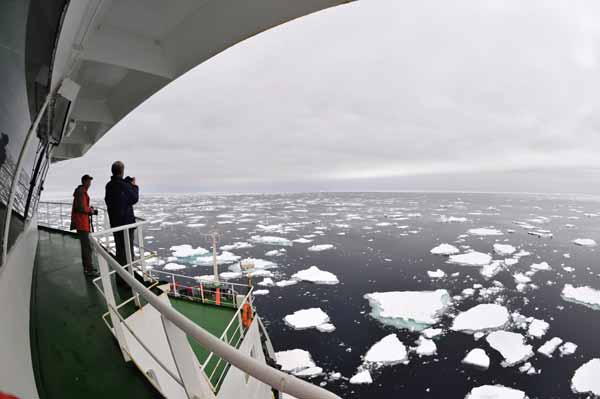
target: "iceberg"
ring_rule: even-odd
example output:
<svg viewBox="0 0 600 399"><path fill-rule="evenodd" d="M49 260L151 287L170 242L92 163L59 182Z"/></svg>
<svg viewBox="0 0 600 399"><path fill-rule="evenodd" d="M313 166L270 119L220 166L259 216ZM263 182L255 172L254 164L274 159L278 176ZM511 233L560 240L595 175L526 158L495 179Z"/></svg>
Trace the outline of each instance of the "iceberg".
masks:
<svg viewBox="0 0 600 399"><path fill-rule="evenodd" d="M475 348L468 353L462 361L463 364L471 365L472 366L483 369L488 369L490 364L490 359L484 350L479 348Z"/></svg>
<svg viewBox="0 0 600 399"><path fill-rule="evenodd" d="M494 331L487 336L486 340L492 348L498 351L504 358L504 361L500 364L504 367L510 367L525 361L534 355L532 349L532 345L526 345L524 336L522 334L505 331Z"/></svg>
<svg viewBox="0 0 600 399"><path fill-rule="evenodd" d="M374 364L377 366L393 365L406 362L408 358L408 353L406 347L398 338L396 334L389 334L376 343L369 349L364 357L364 362Z"/></svg>
<svg viewBox="0 0 600 399"><path fill-rule="evenodd" d="M320 245L314 245L308 248L309 251L315 252L319 252L332 249L335 247L331 244L322 244Z"/></svg>
<svg viewBox="0 0 600 399"><path fill-rule="evenodd" d="M591 394L596 396L600 396L600 358L594 358L578 368L571 380L571 387L573 392L576 393Z"/></svg>
<svg viewBox="0 0 600 399"><path fill-rule="evenodd" d="M452 245L445 243L443 243L430 250L432 251L429 252L435 255L452 255L460 253L459 249Z"/></svg>
<svg viewBox="0 0 600 399"><path fill-rule="evenodd" d="M592 247L597 245L596 241L592 239L583 238L579 238L574 240L573 239L573 243L580 246Z"/></svg>
<svg viewBox="0 0 600 399"><path fill-rule="evenodd" d="M282 370L293 374L299 376L307 377L321 374L323 370L316 366L309 352L301 349L293 349L291 350L275 352L275 356L277 364L280 365Z"/></svg>
<svg viewBox="0 0 600 399"><path fill-rule="evenodd" d="M547 357L552 357L553 354L558 347L563 343L562 339L557 337L553 337L553 338L544 343L540 348L538 348L537 352Z"/></svg>
<svg viewBox="0 0 600 399"><path fill-rule="evenodd" d="M380 321L381 323L399 328L404 328L419 331L425 329L431 325L439 322L441 316L450 304L450 297L446 290L441 289L434 291L402 291L378 292L367 294L363 297L368 300L371 307L371 316Z"/></svg>
<svg viewBox="0 0 600 399"><path fill-rule="evenodd" d="M596 310L600 310L600 291L587 286L575 287L570 284L566 284L563 289L561 295L564 300L586 306Z"/></svg>
<svg viewBox="0 0 600 399"><path fill-rule="evenodd" d="M510 388L500 385L484 385L472 389L465 399L527 399L525 392L516 389Z"/></svg>
<svg viewBox="0 0 600 399"><path fill-rule="evenodd" d="M293 329L300 330L312 328L315 328L330 321L329 317L324 311L319 308L311 308L307 309L299 310L290 315L286 315L284 318L284 322Z"/></svg>
<svg viewBox="0 0 600 399"><path fill-rule="evenodd" d="M291 276L293 280L294 279L311 282L318 284L325 284L334 285L339 283L337 276L332 273L325 271L321 270L316 266L312 266L307 269L299 271Z"/></svg>
<svg viewBox="0 0 600 399"><path fill-rule="evenodd" d="M491 255L475 251L474 251L463 254L454 255L450 255L448 262L465 266L474 266L478 267L487 265L493 260Z"/></svg>
<svg viewBox="0 0 600 399"><path fill-rule="evenodd" d="M261 236L255 235L257 236L252 236L250 240L251 241L255 243L268 245L285 246L291 246L293 245L292 241L282 237L272 236Z"/></svg>
<svg viewBox="0 0 600 399"><path fill-rule="evenodd" d="M510 319L508 311L504 306L496 304L479 304L460 314L454 319L451 329L455 331L460 331L468 333L473 333L502 329L509 323Z"/></svg>
<svg viewBox="0 0 600 399"><path fill-rule="evenodd" d="M496 253L501 256L509 256L516 252L516 248L514 246L506 244L499 244L495 243L497 244L493 244L493 248Z"/></svg>
<svg viewBox="0 0 600 399"><path fill-rule="evenodd" d="M467 233L471 235L484 236L499 236L504 234L499 230L492 228L474 228L468 230Z"/></svg>
<svg viewBox="0 0 600 399"><path fill-rule="evenodd" d="M350 384L371 384L373 381L370 372L367 370L362 370L360 371L359 371L352 377L349 379Z"/></svg>

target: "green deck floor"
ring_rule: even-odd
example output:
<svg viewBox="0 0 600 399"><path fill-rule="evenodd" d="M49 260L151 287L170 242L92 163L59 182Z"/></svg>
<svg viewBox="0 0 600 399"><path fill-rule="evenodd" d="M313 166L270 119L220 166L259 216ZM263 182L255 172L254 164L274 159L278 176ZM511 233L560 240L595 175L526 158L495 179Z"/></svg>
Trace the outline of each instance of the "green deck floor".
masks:
<svg viewBox="0 0 600 399"><path fill-rule="evenodd" d="M236 313L235 309L230 307L196 303L180 299L170 298L172 306L187 317L214 335L220 337L223 333ZM220 377L227 366L225 362L219 362L219 357L213 356L207 365L205 369L207 376L213 375L210 382L215 386L218 385ZM206 349L198 344L194 339L187 338L200 363L203 364L210 354ZM232 326L227 332L227 336L232 345L239 346L240 330Z"/></svg>
<svg viewBox="0 0 600 399"><path fill-rule="evenodd" d="M101 319L101 315L107 310L102 297L90 281L85 279L82 272L79 243L73 236L40 231L40 235L33 280L31 310L31 348L38 390L41 399L70 398L129 398L157 398L161 397L133 364L124 362L116 342Z"/></svg>

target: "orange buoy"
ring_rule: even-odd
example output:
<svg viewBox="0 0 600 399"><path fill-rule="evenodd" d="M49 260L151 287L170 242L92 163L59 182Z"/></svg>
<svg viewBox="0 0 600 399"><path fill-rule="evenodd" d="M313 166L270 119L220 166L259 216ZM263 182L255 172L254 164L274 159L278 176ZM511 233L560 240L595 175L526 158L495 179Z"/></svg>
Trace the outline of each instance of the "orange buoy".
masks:
<svg viewBox="0 0 600 399"><path fill-rule="evenodd" d="M249 303L245 303L242 310L242 323L245 328L249 328L252 322L253 315L252 312L252 308L250 304Z"/></svg>

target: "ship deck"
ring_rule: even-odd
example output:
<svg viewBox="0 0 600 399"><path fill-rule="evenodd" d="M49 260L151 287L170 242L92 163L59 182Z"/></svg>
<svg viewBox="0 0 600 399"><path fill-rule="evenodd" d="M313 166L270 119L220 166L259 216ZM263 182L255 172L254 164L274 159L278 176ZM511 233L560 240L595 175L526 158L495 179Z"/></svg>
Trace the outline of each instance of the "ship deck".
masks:
<svg viewBox="0 0 600 399"><path fill-rule="evenodd" d="M155 398L162 397L132 363L125 363L115 340L100 316L106 312L106 305L101 295L90 281L82 273L79 242L73 235L40 230L40 234L33 279L30 328L32 354L38 391L41 399L49 399L69 397L103 398L108 397ZM234 308L198 304L179 299L170 298L172 306L216 336L222 335L235 313ZM218 379L227 365L216 357L212 357L205 369L215 387L219 385ZM207 350L190 339L190 344L200 363L204 363L210 354ZM114 283L115 294L121 296L120 302L130 296L130 291L121 289ZM231 328L228 337L234 345L238 343L239 329ZM129 313L134 313L133 304L129 309Z"/></svg>

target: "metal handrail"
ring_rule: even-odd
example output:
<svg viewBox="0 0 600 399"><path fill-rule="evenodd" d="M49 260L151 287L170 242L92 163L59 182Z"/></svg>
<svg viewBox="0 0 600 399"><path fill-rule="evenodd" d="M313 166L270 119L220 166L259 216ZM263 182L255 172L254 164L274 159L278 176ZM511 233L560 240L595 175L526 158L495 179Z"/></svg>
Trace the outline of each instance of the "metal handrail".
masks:
<svg viewBox="0 0 600 399"><path fill-rule="evenodd" d="M162 301L153 293L131 275L128 271L109 255L97 240L92 240L95 249L104 259L110 268L116 271L119 276L140 296L155 308L161 315L183 331L186 335L190 336L206 348L239 369L260 381L280 391L291 395L299 399L341 399L331 392L273 368L254 359L235 348L232 347L199 326L168 304Z"/></svg>

